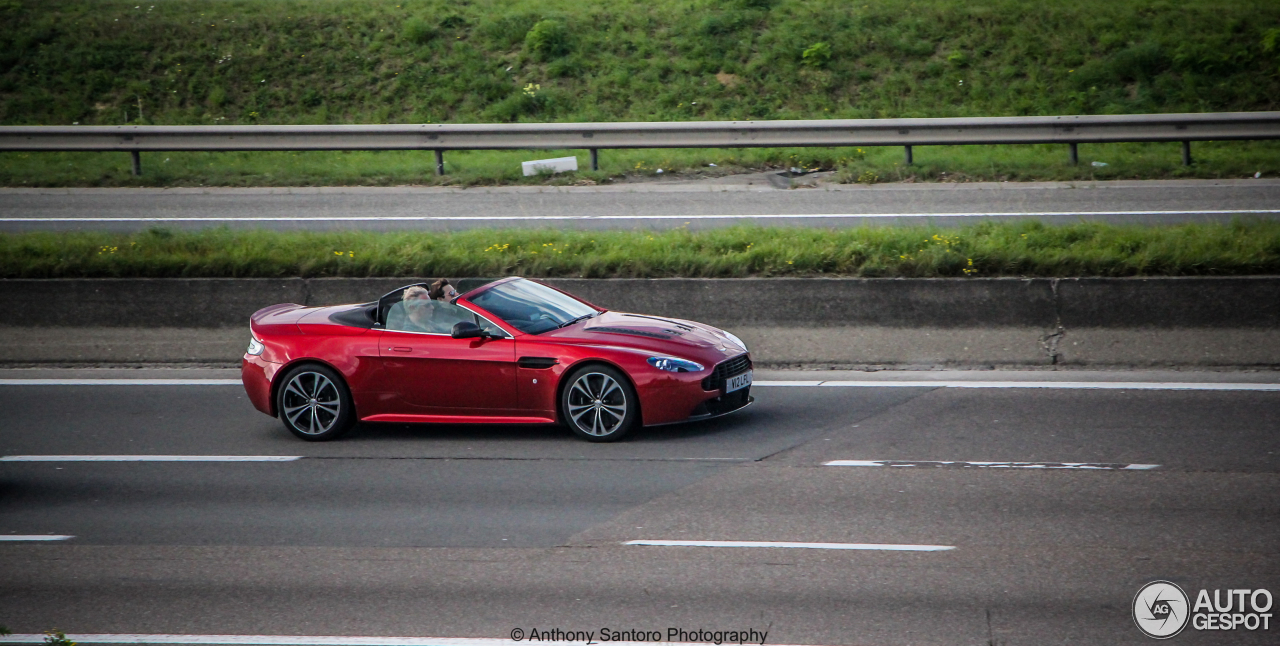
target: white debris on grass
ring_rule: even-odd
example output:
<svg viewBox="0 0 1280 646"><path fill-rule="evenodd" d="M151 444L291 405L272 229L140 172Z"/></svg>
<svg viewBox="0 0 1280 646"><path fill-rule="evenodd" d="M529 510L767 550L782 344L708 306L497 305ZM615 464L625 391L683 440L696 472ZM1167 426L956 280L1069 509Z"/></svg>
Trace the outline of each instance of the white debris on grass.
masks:
<svg viewBox="0 0 1280 646"><path fill-rule="evenodd" d="M557 173L578 170L577 157L564 157L557 158L522 162L523 176L533 176L543 172Z"/></svg>

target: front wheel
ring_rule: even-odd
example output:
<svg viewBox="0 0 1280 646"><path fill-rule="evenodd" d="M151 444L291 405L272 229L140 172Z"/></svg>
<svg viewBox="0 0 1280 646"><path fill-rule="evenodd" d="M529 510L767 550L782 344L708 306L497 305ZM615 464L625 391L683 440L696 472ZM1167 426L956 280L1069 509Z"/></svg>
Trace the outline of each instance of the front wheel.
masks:
<svg viewBox="0 0 1280 646"><path fill-rule="evenodd" d="M561 410L565 421L575 434L584 439L594 442L607 442L619 440L635 425L639 413L637 397L629 382L621 372L613 367L594 365L580 368L569 375L561 397Z"/></svg>
<svg viewBox="0 0 1280 646"><path fill-rule="evenodd" d="M277 408L281 421L288 430L300 438L309 441L321 441L334 439L347 431L353 425L354 413L351 398L340 375L328 367L317 365L302 365L289 370L283 377L277 396Z"/></svg>

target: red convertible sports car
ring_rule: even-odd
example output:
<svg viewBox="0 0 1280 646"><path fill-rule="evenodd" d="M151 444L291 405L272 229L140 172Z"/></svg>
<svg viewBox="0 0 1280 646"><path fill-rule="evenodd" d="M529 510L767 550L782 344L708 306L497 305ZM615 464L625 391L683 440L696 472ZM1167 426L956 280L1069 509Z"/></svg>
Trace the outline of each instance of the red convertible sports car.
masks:
<svg viewBox="0 0 1280 646"><path fill-rule="evenodd" d="M305 440L332 440L358 422L564 424L588 441L615 441L635 427L705 419L736 411L751 403L752 363L744 343L728 332L689 321L608 311L536 281L513 277L483 284L460 295L450 289L419 284L397 289L373 303L324 307L279 304L259 310L251 318L252 339L242 363L242 380L255 408L280 420L292 433Z"/></svg>

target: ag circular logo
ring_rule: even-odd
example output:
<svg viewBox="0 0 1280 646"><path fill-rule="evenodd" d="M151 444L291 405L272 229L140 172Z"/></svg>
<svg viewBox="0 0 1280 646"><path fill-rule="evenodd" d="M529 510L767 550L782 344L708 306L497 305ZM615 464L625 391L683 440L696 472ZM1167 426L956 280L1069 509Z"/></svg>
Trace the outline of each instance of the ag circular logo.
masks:
<svg viewBox="0 0 1280 646"><path fill-rule="evenodd" d="M1142 587L1135 596L1132 606L1133 619L1140 630L1149 637L1160 639L1170 638L1180 633L1186 626L1190 617L1190 606L1188 597L1180 587L1173 583L1165 581L1154 581Z"/></svg>

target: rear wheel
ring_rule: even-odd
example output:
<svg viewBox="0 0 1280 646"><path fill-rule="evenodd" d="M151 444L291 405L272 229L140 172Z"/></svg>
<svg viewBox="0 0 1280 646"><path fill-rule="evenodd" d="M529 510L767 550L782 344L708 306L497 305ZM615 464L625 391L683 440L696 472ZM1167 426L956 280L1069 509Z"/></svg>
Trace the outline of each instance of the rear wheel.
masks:
<svg viewBox="0 0 1280 646"><path fill-rule="evenodd" d="M594 442L608 442L620 439L633 428L638 417L638 399L628 380L619 370L606 366L594 365L580 368L569 375L561 397L561 410L566 424L581 438Z"/></svg>
<svg viewBox="0 0 1280 646"><path fill-rule="evenodd" d="M309 441L321 441L334 439L349 430L355 420L351 398L341 377L336 371L325 366L311 364L298 366L288 371L283 378L277 396L277 408L281 421L288 430L300 438Z"/></svg>

